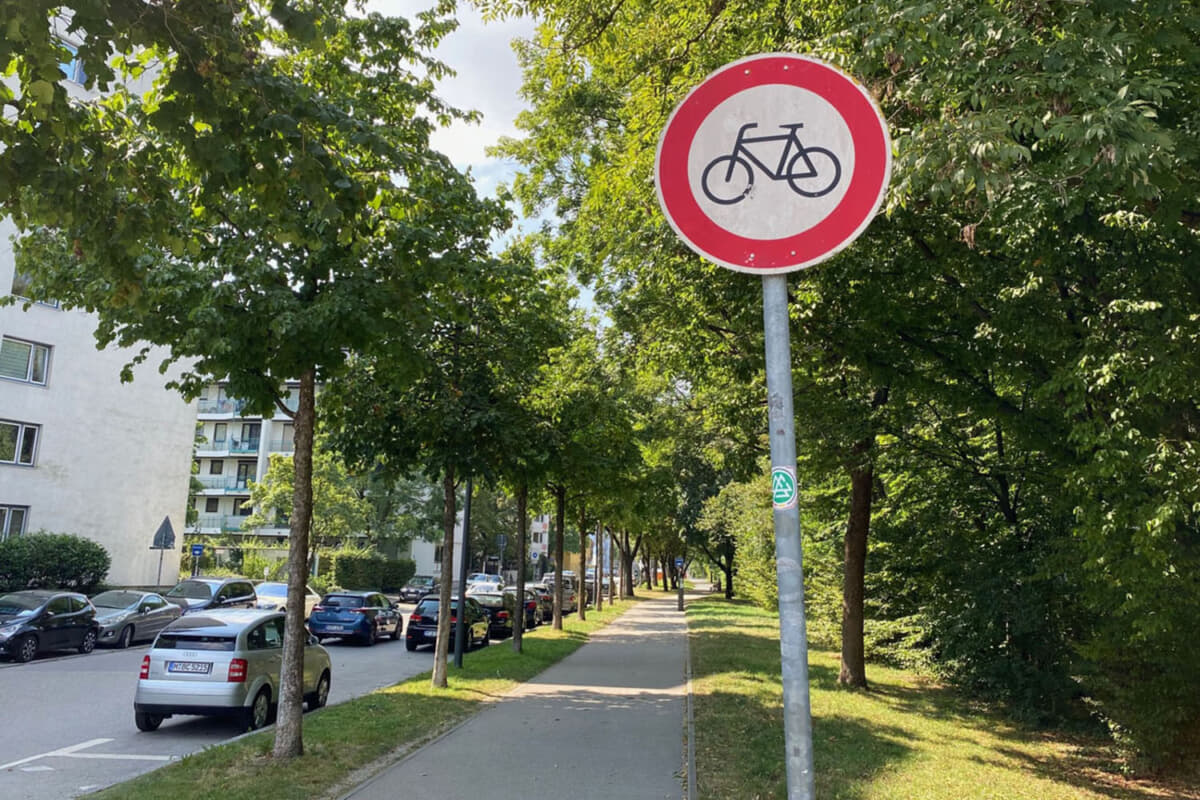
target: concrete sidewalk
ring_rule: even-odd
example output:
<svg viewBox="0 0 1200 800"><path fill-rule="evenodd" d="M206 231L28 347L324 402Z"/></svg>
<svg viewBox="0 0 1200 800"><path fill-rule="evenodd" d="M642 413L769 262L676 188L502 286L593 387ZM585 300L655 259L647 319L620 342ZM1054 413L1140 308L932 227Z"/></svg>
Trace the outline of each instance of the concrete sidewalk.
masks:
<svg viewBox="0 0 1200 800"><path fill-rule="evenodd" d="M391 800L402 797L433 797L445 800L546 800L550 798L646 800L682 799L683 795L685 703L686 623L673 598L645 600L593 636L583 647L441 738L405 758L346 795L344 800Z"/></svg>

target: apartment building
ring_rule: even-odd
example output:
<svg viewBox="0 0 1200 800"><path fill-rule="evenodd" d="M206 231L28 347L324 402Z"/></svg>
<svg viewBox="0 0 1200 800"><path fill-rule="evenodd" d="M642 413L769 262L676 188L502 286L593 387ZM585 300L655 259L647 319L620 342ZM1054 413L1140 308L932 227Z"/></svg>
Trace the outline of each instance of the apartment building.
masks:
<svg viewBox="0 0 1200 800"><path fill-rule="evenodd" d="M122 385L119 372L135 353L111 347L97 351L94 335L98 319L88 313L64 310L54 302L0 306L0 539L41 531L80 535L104 545L112 560L108 581L116 585L154 585L158 579L161 553L149 548L164 519L178 535L185 526L190 457L194 435L195 409L176 392L164 389L165 378L155 369L165 353L157 350L135 373L135 381ZM0 220L0 293L21 296L26 282L15 270L11 240L16 230L9 219ZM174 583L178 572L179 552L162 552L162 583Z"/></svg>
<svg viewBox="0 0 1200 800"><path fill-rule="evenodd" d="M244 518L251 515L249 481L260 482L266 474L272 453L290 456L293 452L294 427L290 418L279 409L270 417L244 415L244 401L230 395L223 384L215 383L208 387L198 400L197 423L200 439L196 446L197 478L202 487L195 497L196 522L187 529L189 533L216 535L234 535L275 536L281 544L289 534L286 511L277 511L272 526L248 530L243 529ZM290 411L295 411L298 400L297 392L292 392L285 402Z"/></svg>

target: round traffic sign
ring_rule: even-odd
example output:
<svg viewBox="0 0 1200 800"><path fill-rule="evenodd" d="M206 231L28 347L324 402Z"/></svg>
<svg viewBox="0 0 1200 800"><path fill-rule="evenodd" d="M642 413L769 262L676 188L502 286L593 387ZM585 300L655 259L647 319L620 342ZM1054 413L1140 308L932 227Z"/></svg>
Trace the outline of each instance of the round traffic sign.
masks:
<svg viewBox="0 0 1200 800"><path fill-rule="evenodd" d="M886 124L866 90L844 73L818 60L793 54L761 54L724 65L692 90L672 113L660 139L655 168L659 201L671 226L692 249L720 265L742 272L765 274L786 272L815 264L839 252L865 230L882 201L890 177L891 151Z"/></svg>

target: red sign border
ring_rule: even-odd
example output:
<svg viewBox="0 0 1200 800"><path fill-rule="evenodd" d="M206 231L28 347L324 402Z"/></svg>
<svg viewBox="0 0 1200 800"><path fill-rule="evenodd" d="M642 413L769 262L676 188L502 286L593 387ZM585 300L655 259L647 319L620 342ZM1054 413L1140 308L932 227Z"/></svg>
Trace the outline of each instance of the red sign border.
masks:
<svg viewBox="0 0 1200 800"><path fill-rule="evenodd" d="M786 52L754 55L725 65L696 86L673 111L661 135L655 163L655 181L660 204L672 228L693 250L720 265L738 271L756 274L771 274L791 272L826 260L846 247L868 227L885 195L891 171L891 147L887 127L871 97L861 85L834 67L811 57ZM851 133L856 163L849 187L839 204L818 225L793 236L777 239L755 239L734 234L713 222L696 202L687 171L688 154L696 132L715 107L738 92L768 84L795 86L811 91L830 103L844 119Z"/></svg>

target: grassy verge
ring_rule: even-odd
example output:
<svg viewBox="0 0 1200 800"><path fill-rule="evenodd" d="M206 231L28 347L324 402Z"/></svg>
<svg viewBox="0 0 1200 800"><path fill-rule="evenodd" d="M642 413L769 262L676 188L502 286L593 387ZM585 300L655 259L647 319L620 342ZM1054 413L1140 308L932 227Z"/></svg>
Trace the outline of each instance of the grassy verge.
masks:
<svg viewBox="0 0 1200 800"><path fill-rule="evenodd" d="M972 706L954 694L907 672L868 665L871 692L846 691L837 685L838 653L814 652L809 655L816 795L823 800L1182 800L1200 800L1200 770L1187 779L1170 782L1132 781L1106 770L1109 756L1104 742L1022 728ZM743 603L708 597L689 604L688 617L694 680L698 789L702 800L786 798L778 617Z"/></svg>
<svg viewBox="0 0 1200 800"><path fill-rule="evenodd" d="M285 763L272 760L273 729L192 754L176 763L89 796L101 800L160 800L167 797L222 800L302 800L338 796L366 777L360 770L385 756L410 749L433 738L582 646L591 632L608 624L634 603L626 599L597 613L589 610L587 622L581 622L573 615L565 620L562 632L543 626L525 635L522 655L514 654L507 640L469 654L461 671L450 665L448 690L432 690L428 672L372 694L304 716L305 755Z"/></svg>

